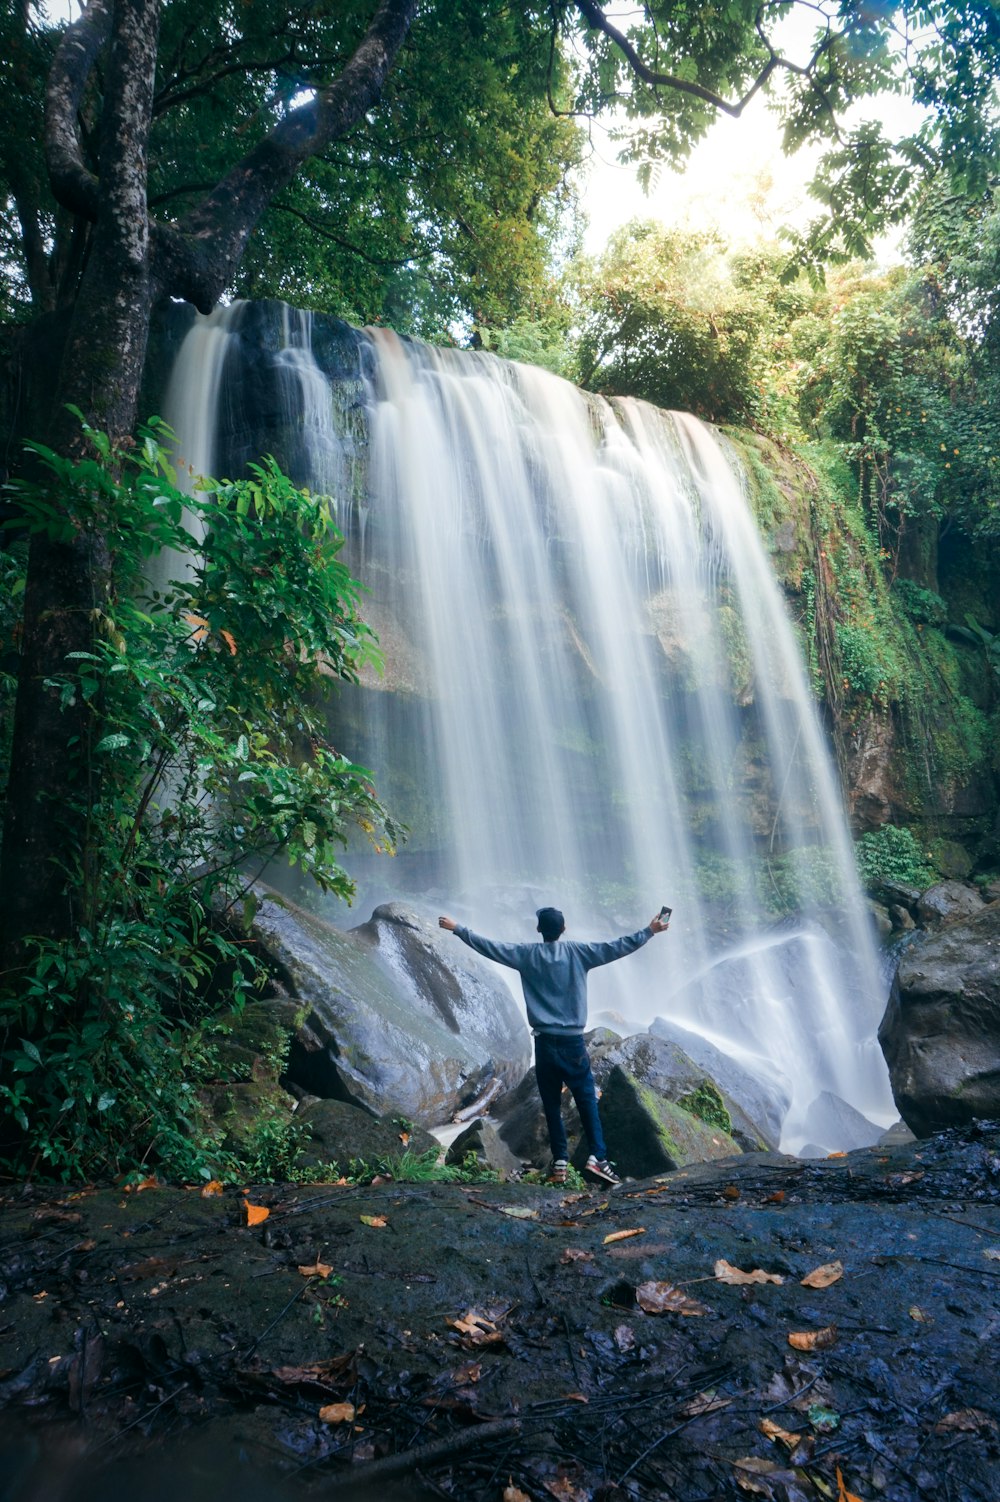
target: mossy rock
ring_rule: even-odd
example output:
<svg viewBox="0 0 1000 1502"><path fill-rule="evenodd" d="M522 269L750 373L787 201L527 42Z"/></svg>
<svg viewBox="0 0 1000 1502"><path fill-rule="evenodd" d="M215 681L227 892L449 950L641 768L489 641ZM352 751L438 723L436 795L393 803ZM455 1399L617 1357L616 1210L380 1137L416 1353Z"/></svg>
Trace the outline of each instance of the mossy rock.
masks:
<svg viewBox="0 0 1000 1502"><path fill-rule="evenodd" d="M668 1101L645 1086L619 1065L607 1077L600 1103L600 1112L609 1154L622 1175L640 1178L671 1171L690 1163L705 1162L741 1154L741 1149L728 1132L701 1119L679 1104Z"/></svg>
<svg viewBox="0 0 1000 1502"><path fill-rule="evenodd" d="M297 1154L296 1166L305 1169L336 1164L343 1172L354 1162L371 1166L384 1160L400 1156L405 1152L420 1155L438 1147L438 1142L429 1132L403 1117L378 1117L359 1107L339 1100L315 1099L301 1105L294 1120L308 1133Z"/></svg>

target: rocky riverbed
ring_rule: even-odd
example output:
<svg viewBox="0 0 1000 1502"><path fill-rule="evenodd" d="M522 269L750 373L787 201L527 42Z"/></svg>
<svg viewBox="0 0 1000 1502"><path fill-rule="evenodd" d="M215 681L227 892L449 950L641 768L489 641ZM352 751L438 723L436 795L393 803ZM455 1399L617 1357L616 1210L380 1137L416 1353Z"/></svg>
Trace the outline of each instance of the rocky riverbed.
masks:
<svg viewBox="0 0 1000 1502"><path fill-rule="evenodd" d="M0 1258L0 1496L7 1502L84 1502L114 1494L141 1502L329 1496L581 1502L734 1498L995 1502L1000 1454L1000 1377L994 1355L1000 1332L1000 1126L977 1124L912 1144L871 1148L817 1162L753 1153L625 1185L607 1194L527 1184L266 1185L214 1193L152 1185L142 1189L5 1190Z"/></svg>

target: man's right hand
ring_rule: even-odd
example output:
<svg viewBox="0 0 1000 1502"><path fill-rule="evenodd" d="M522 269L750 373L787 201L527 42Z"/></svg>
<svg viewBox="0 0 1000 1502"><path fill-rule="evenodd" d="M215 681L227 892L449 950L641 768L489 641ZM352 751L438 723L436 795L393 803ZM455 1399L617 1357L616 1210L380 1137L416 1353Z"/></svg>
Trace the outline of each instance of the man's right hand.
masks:
<svg viewBox="0 0 1000 1502"><path fill-rule="evenodd" d="M446 916L440 916L438 921L440 928L449 931L454 931L458 926L455 920Z"/></svg>

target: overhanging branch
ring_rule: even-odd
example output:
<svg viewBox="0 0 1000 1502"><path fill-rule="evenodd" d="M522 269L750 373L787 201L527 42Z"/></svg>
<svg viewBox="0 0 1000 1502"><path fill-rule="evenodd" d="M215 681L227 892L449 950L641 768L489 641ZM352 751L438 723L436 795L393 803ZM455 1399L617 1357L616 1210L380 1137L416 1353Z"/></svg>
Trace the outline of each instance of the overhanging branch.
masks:
<svg viewBox="0 0 1000 1502"><path fill-rule="evenodd" d="M83 14L68 27L59 45L50 71L46 94L45 140L47 166L53 194L62 206L96 221L99 195L98 180L85 166L79 132L78 116L87 83L96 61L110 34L113 0L91 0Z"/></svg>

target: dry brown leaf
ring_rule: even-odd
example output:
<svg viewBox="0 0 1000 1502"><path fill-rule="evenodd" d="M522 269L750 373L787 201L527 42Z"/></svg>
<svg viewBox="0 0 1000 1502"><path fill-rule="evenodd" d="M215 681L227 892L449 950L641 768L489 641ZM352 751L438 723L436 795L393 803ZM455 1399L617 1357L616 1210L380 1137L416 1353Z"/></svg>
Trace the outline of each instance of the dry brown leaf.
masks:
<svg viewBox="0 0 1000 1502"><path fill-rule="evenodd" d="M227 629L220 629L219 634L227 646L231 655L237 655L237 645L234 636Z"/></svg>
<svg viewBox="0 0 1000 1502"><path fill-rule="evenodd" d="M593 1261L593 1254L589 1251L578 1248L568 1247L564 1249L560 1260L564 1264L568 1264L576 1262Z"/></svg>
<svg viewBox="0 0 1000 1502"><path fill-rule="evenodd" d="M766 1480L757 1479L774 1476L781 1469L766 1458L751 1456L732 1462L736 1474L735 1478L740 1489L755 1494L769 1497L774 1496L771 1487Z"/></svg>
<svg viewBox="0 0 1000 1502"><path fill-rule="evenodd" d="M464 1344L474 1346L501 1343L504 1338L495 1321L483 1313L474 1309L468 1309L465 1314L454 1319L445 1320L448 1326L458 1331Z"/></svg>
<svg viewBox="0 0 1000 1502"><path fill-rule="evenodd" d="M452 1384L457 1387L475 1384L480 1380L482 1369L480 1362L468 1362L452 1373Z"/></svg>
<svg viewBox="0 0 1000 1502"><path fill-rule="evenodd" d="M225 1188L220 1180L212 1179L202 1187L200 1192L201 1196L207 1198L223 1194Z"/></svg>
<svg viewBox="0 0 1000 1502"><path fill-rule="evenodd" d="M714 1390L699 1392L681 1408L681 1414L686 1417L695 1417L728 1407L733 1399L718 1396Z"/></svg>
<svg viewBox="0 0 1000 1502"><path fill-rule="evenodd" d="M800 1280L802 1286L814 1289L823 1289L838 1281L843 1275L843 1265L839 1259L829 1263L818 1266Z"/></svg>
<svg viewBox="0 0 1000 1502"><path fill-rule="evenodd" d="M589 1397L581 1392L571 1392L563 1395L562 1401L571 1401L585 1404L589 1403Z"/></svg>
<svg viewBox="0 0 1000 1502"><path fill-rule="evenodd" d="M785 1190L779 1190L767 1196L762 1201L763 1204L783 1204L785 1197Z"/></svg>
<svg viewBox="0 0 1000 1502"><path fill-rule="evenodd" d="M738 1186L732 1184L725 1187L722 1191L722 1196L729 1201L734 1201L740 1199L740 1190Z"/></svg>
<svg viewBox="0 0 1000 1502"><path fill-rule="evenodd" d="M838 1489L837 1502L862 1502L861 1498L848 1490L843 1480L842 1474L839 1466L835 1466Z"/></svg>
<svg viewBox="0 0 1000 1502"><path fill-rule="evenodd" d="M847 1152L843 1150L827 1153L827 1159L835 1159L844 1158L847 1156Z"/></svg>
<svg viewBox="0 0 1000 1502"><path fill-rule="evenodd" d="M160 1181L154 1176L149 1176L133 1186L126 1186L126 1188L133 1188L136 1193L161 1187Z"/></svg>
<svg viewBox="0 0 1000 1502"><path fill-rule="evenodd" d="M400 1141L405 1148L408 1144L410 1140L410 1133L406 1131L401 1131L398 1135Z"/></svg>
<svg viewBox="0 0 1000 1502"><path fill-rule="evenodd" d="M388 1225L387 1217L380 1215L368 1215L362 1214L358 1217L362 1223L373 1228L386 1228Z"/></svg>
<svg viewBox="0 0 1000 1502"><path fill-rule="evenodd" d="M640 1227L622 1230L611 1233L604 1238L603 1244L607 1245L637 1236L645 1233L645 1228Z"/></svg>
<svg viewBox="0 0 1000 1502"><path fill-rule="evenodd" d="M671 1313L686 1316L703 1316L711 1313L710 1309L689 1296L680 1289L666 1282L647 1281L636 1288L636 1302L646 1313L659 1315Z"/></svg>
<svg viewBox="0 0 1000 1502"><path fill-rule="evenodd" d="M933 1324L934 1320L933 1316L924 1311L919 1306L913 1305L908 1311L910 1318L919 1323Z"/></svg>
<svg viewBox="0 0 1000 1502"><path fill-rule="evenodd" d="M244 1223L248 1226L254 1226L261 1223L268 1218L270 1211L268 1207L251 1203L248 1199L244 1197L243 1201L244 1213Z"/></svg>
<svg viewBox="0 0 1000 1502"><path fill-rule="evenodd" d="M794 1450L802 1439L802 1435L786 1430L767 1418L762 1418L758 1425L760 1432L773 1441L780 1441L790 1450Z"/></svg>
<svg viewBox="0 0 1000 1502"><path fill-rule="evenodd" d="M321 1421L330 1424L340 1424L354 1421L356 1414L355 1404L348 1402L340 1402L327 1405L320 1408L318 1416Z"/></svg>
<svg viewBox="0 0 1000 1502"><path fill-rule="evenodd" d="M502 1502L531 1502L530 1496L513 1484L510 1479L502 1495Z"/></svg>
<svg viewBox="0 0 1000 1502"><path fill-rule="evenodd" d="M967 1408L948 1413L934 1425L934 1432L940 1434L954 1430L968 1432L973 1432L983 1429L997 1429L997 1423L990 1415L976 1408Z"/></svg>
<svg viewBox="0 0 1000 1502"><path fill-rule="evenodd" d="M312 1265L298 1265L298 1272L305 1277L313 1277L328 1278L334 1270L331 1265L318 1261Z"/></svg>
<svg viewBox="0 0 1000 1502"><path fill-rule="evenodd" d="M352 1351L326 1361L303 1366L284 1365L272 1369L272 1375L281 1382L288 1385L316 1384L321 1385L329 1385L343 1380L345 1373L350 1370L357 1354Z"/></svg>
<svg viewBox="0 0 1000 1502"><path fill-rule="evenodd" d="M825 1350L833 1346L837 1339L837 1331L836 1326L830 1325L819 1330L802 1332L793 1332L788 1335L788 1342L794 1349L802 1351Z"/></svg>
<svg viewBox="0 0 1000 1502"><path fill-rule="evenodd" d="M747 1272L734 1266L724 1259L718 1259L714 1266L714 1274L716 1279L725 1283L733 1285L763 1284L770 1283L781 1285L785 1279L780 1275L768 1273L761 1269L757 1269Z"/></svg>
<svg viewBox="0 0 1000 1502"><path fill-rule="evenodd" d="M558 1476L544 1481L544 1488L560 1502L590 1502L590 1495L589 1491L578 1489L566 1476Z"/></svg>

